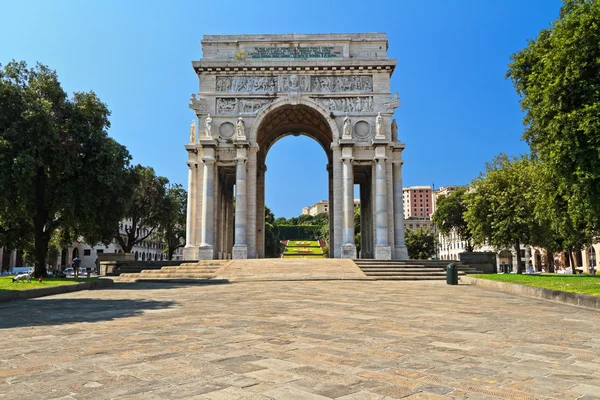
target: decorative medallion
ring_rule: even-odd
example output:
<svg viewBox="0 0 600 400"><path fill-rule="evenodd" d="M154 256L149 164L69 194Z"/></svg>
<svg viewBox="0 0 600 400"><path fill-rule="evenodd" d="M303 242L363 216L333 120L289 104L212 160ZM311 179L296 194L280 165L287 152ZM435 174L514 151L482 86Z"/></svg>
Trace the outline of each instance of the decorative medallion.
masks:
<svg viewBox="0 0 600 400"><path fill-rule="evenodd" d="M354 134L357 138L361 139L365 139L369 137L371 132L371 126L368 122L364 121L360 121L356 123L355 124L353 128Z"/></svg>
<svg viewBox="0 0 600 400"><path fill-rule="evenodd" d="M233 136L235 132L235 127L232 123L228 122L225 122L220 125L219 130L219 134L221 138L226 139L231 139Z"/></svg>

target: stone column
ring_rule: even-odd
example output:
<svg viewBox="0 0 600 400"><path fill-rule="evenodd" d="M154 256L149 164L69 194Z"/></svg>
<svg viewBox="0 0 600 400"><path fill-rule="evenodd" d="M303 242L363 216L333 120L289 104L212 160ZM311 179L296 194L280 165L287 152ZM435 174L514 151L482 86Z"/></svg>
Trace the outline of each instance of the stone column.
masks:
<svg viewBox="0 0 600 400"><path fill-rule="evenodd" d="M395 247L394 258L403 260L408 259L408 254L404 239L405 230L404 227L404 220L402 178L402 161L394 161L393 168L393 173L394 203L393 207L394 213L394 243Z"/></svg>
<svg viewBox="0 0 600 400"><path fill-rule="evenodd" d="M265 183L265 176L266 166L265 166L258 169L257 174L257 187L256 191L257 203L256 211L257 225L257 235L256 239L257 255L258 258L264 258L265 256Z"/></svg>
<svg viewBox="0 0 600 400"><path fill-rule="evenodd" d="M11 250L10 254L9 263L9 270L11 270L16 267L17 254L17 250Z"/></svg>
<svg viewBox="0 0 600 400"><path fill-rule="evenodd" d="M350 258L354 259L357 257L356 248L354 241L354 186L353 167L352 162L353 160L351 147L344 147L342 150L342 168L343 190L343 224L342 235L341 258Z"/></svg>
<svg viewBox="0 0 600 400"><path fill-rule="evenodd" d="M333 203L329 207L333 209L333 220L329 223L333 223L333 235L330 239L330 245L333 249L333 258L341 258L343 220L343 182L341 156L341 148L338 146L332 146L333 158Z"/></svg>
<svg viewBox="0 0 600 400"><path fill-rule="evenodd" d="M193 225L194 227L195 207L195 198L194 194L195 188L195 170L197 163L190 161L187 164L189 168L188 173L188 182L187 205L186 228L186 248L193 247L195 242Z"/></svg>
<svg viewBox="0 0 600 400"><path fill-rule="evenodd" d="M587 274L591 273L590 272L590 256L589 258L590 247L585 247L581 250L582 258L582 262L583 272Z"/></svg>
<svg viewBox="0 0 600 400"><path fill-rule="evenodd" d="M4 247L0 246L0 273L3 267L4 268L5 266L3 264L4 251Z"/></svg>
<svg viewBox="0 0 600 400"><path fill-rule="evenodd" d="M199 259L204 260L210 260L214 259L214 228L213 224L214 206L214 165L215 161L213 148L207 147L204 151L202 159L203 165L203 178L202 201L202 211L201 244L198 250Z"/></svg>
<svg viewBox="0 0 600 400"><path fill-rule="evenodd" d="M236 203L235 214L235 243L233 247L232 259L248 259L247 230L247 199L246 176L247 150L246 148L238 148L236 160L237 164L236 171L236 194L235 199Z"/></svg>
<svg viewBox="0 0 600 400"><path fill-rule="evenodd" d="M248 249L248 258L257 258L257 240L256 236L257 230L257 156L258 146L253 146L248 149L247 158L248 156L246 181L247 221L247 226L246 237Z"/></svg>
<svg viewBox="0 0 600 400"><path fill-rule="evenodd" d="M386 161L385 147L379 146L375 148L375 156L374 160L376 177L375 186L376 229L375 258L385 260L391 259L391 250L388 239L388 222L387 199Z"/></svg>
<svg viewBox="0 0 600 400"><path fill-rule="evenodd" d="M331 164L327 164L326 168L328 173L328 213L329 229L328 252L328 258L334 258L334 245L333 247L334 239L334 201L333 174L333 169Z"/></svg>

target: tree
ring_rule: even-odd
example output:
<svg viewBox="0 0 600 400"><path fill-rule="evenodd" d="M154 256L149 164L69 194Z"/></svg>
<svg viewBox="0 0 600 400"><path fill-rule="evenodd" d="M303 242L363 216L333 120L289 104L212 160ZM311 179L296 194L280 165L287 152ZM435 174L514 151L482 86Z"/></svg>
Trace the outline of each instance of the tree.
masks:
<svg viewBox="0 0 600 400"><path fill-rule="evenodd" d="M272 212L269 208L265 206L265 257L275 258L280 256L279 231L277 223L280 219L276 221Z"/></svg>
<svg viewBox="0 0 600 400"><path fill-rule="evenodd" d="M542 30L535 40L530 40L526 48L513 54L507 75L512 81L521 99L521 107L525 112L524 123L525 127L524 138L530 145L533 154L541 159L557 178L555 190L563 199L556 199L556 195L546 201L557 200L566 206L566 214L578 228L592 234L600 229L600 143L600 42L600 2L595 0L565 0L558 19L547 29Z"/></svg>
<svg viewBox="0 0 600 400"><path fill-rule="evenodd" d="M454 231L462 240L466 242L466 252L473 252L473 239L467 223L464 218L464 214L467 209L465 202L467 188L460 188L447 196L440 196L437 201L436 210L432 217L432 221L434 222L438 229L444 236L448 236Z"/></svg>
<svg viewBox="0 0 600 400"><path fill-rule="evenodd" d="M172 260L173 255L176 250L185 245L186 225L187 199L187 191L179 184L174 184L168 188L162 202L159 214L159 224L156 234L163 239L166 245L166 249L168 260Z"/></svg>
<svg viewBox="0 0 600 400"><path fill-rule="evenodd" d="M135 245L144 241L154 234L160 225L168 179L164 177L157 176L152 168L137 165L129 171L126 181L131 188L131 195L125 199L125 217L128 221L124 228L125 235L121 235L118 221L113 227L114 237L125 253L130 253L132 249Z"/></svg>
<svg viewBox="0 0 600 400"><path fill-rule="evenodd" d="M88 243L110 242L113 224L122 218L124 209L121 197L127 190L124 180L130 157L126 149L107 135L110 111L93 92L75 92L71 99L62 88L55 71L41 64L29 69L25 62L12 61L0 70L0 172L0 231L4 241L35 249L35 276L45 276L48 245L54 233L59 231L63 241L81 237Z"/></svg>
<svg viewBox="0 0 600 400"><path fill-rule="evenodd" d="M536 219L534 195L532 189L535 185L533 165L527 157L510 158L504 154L500 154L491 162L486 165L486 173L473 181L473 190L468 193L465 200L468 210L463 214L476 243L486 242L498 248L513 248L517 256L518 273L522 273L520 246L524 244L534 245L543 240L542 236L544 231Z"/></svg>
<svg viewBox="0 0 600 400"><path fill-rule="evenodd" d="M428 228L420 227L415 230L409 229L406 230L405 244L407 248L408 254L410 259L428 259L435 255L436 242L434 232Z"/></svg>

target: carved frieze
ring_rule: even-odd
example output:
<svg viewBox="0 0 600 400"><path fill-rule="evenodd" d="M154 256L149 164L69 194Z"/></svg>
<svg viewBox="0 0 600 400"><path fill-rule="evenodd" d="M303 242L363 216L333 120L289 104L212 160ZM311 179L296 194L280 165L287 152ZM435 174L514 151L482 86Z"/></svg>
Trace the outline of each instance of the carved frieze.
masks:
<svg viewBox="0 0 600 400"><path fill-rule="evenodd" d="M216 91L223 93L277 93L288 92L298 90L304 92L372 92L373 88L373 79L371 75L318 76L299 75L294 74L290 75L270 76L221 76L216 78Z"/></svg>
<svg viewBox="0 0 600 400"><path fill-rule="evenodd" d="M256 47L247 49L247 57L253 59L306 59L339 58L343 56L343 50L342 46L321 46L317 47Z"/></svg>
<svg viewBox="0 0 600 400"><path fill-rule="evenodd" d="M273 99L255 98L216 98L216 110L218 114L256 114L259 109L273 101Z"/></svg>
<svg viewBox="0 0 600 400"><path fill-rule="evenodd" d="M373 96L367 96L365 97L347 97L316 98L314 99L330 111L335 111L349 113L372 113L374 109L373 106Z"/></svg>

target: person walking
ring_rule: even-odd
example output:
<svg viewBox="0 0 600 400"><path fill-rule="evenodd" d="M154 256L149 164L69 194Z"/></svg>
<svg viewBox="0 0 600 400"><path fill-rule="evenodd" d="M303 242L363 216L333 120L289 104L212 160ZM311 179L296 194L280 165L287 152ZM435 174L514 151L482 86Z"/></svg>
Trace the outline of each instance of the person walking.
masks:
<svg viewBox="0 0 600 400"><path fill-rule="evenodd" d="M81 260L77 257L76 256L73 260L72 265L73 265L74 275L75 279L78 279L78 274L81 262Z"/></svg>

